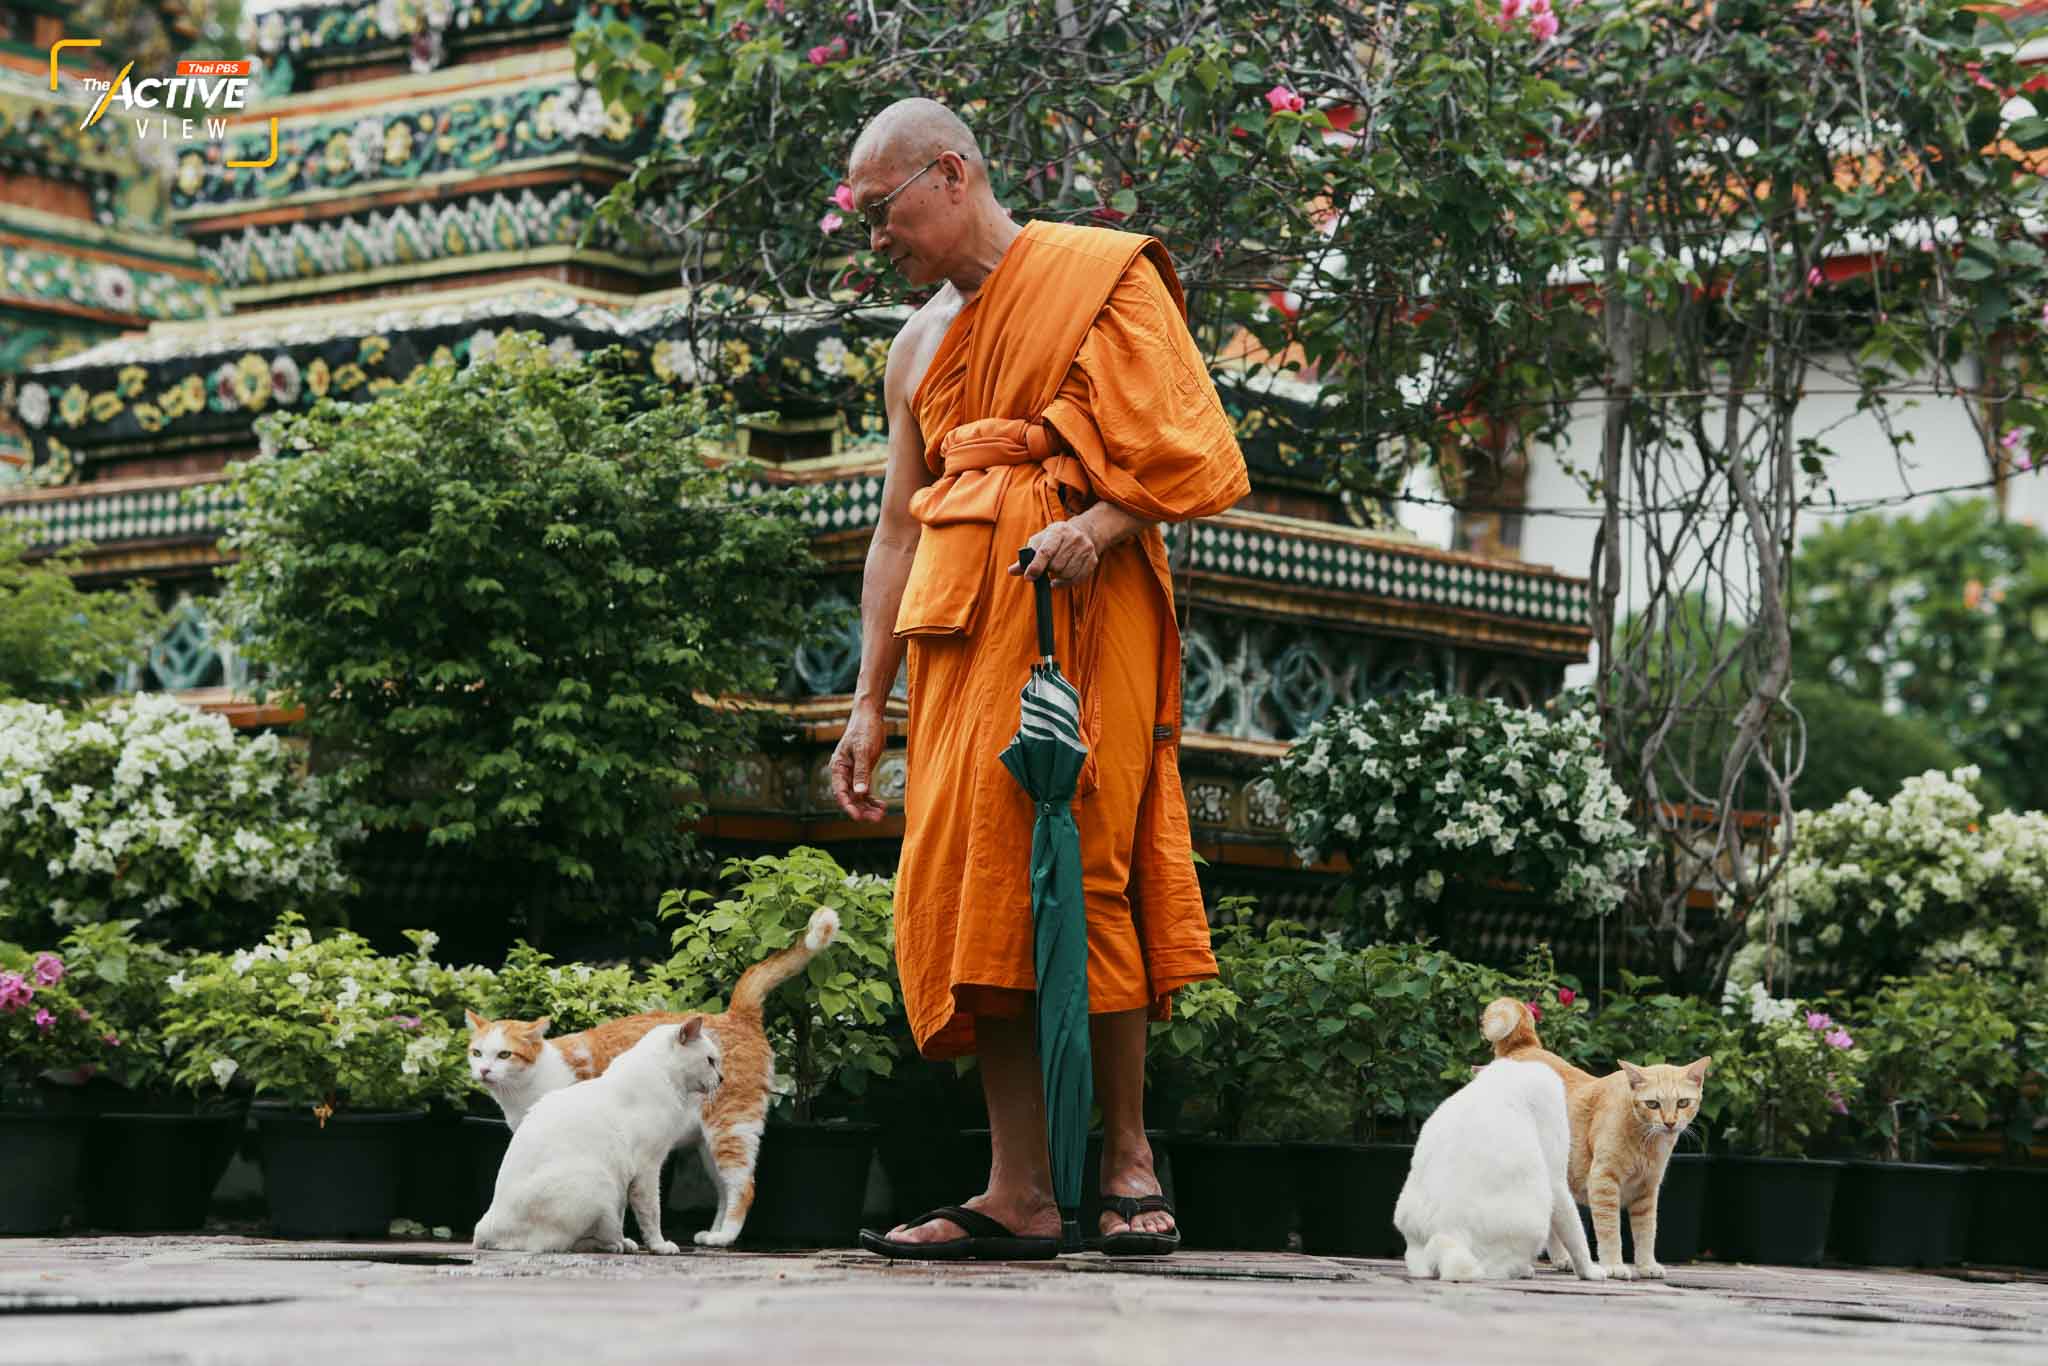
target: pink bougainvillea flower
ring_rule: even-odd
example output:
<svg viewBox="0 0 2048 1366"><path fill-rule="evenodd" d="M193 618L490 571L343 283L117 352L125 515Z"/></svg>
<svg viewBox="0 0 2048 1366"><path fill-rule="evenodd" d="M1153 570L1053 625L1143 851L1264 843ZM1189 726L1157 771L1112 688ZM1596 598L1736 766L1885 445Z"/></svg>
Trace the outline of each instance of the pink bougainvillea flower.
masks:
<svg viewBox="0 0 2048 1366"><path fill-rule="evenodd" d="M1828 1015L1818 1012L1809 1012L1806 1017L1806 1024L1809 1029L1817 1032L1826 1030L1832 1027L1833 1023Z"/></svg>
<svg viewBox="0 0 2048 1366"><path fill-rule="evenodd" d="M1560 988L1556 994L1560 1005L1569 1006L1576 1000L1576 994L1574 990L1567 988Z"/></svg>
<svg viewBox="0 0 2048 1366"><path fill-rule="evenodd" d="M777 17L781 17L785 14L786 0L765 0L766 8Z"/></svg>
<svg viewBox="0 0 2048 1366"><path fill-rule="evenodd" d="M837 212L827 212L818 223L821 233L829 235L835 232L844 225L844 220Z"/></svg>
<svg viewBox="0 0 2048 1366"><path fill-rule="evenodd" d="M811 64L822 67L830 62L831 52L826 46L820 45L809 49L807 56Z"/></svg>
<svg viewBox="0 0 2048 1366"><path fill-rule="evenodd" d="M46 1008L39 1008L32 1018L40 1033L45 1034L49 1033L55 1022L55 1016Z"/></svg>
<svg viewBox="0 0 2048 1366"><path fill-rule="evenodd" d="M2000 445L2009 451L2018 445L2022 432L2018 429L2008 429L2000 439ZM42 981L39 967L38 976L38 982Z"/></svg>
<svg viewBox="0 0 2048 1366"><path fill-rule="evenodd" d="M1523 8L1523 0L1501 0L1500 11L1500 22L1503 28L1519 16Z"/></svg>
<svg viewBox="0 0 2048 1366"><path fill-rule="evenodd" d="M34 989L21 974L13 972L0 973L0 1011L10 1012L25 1007L34 999Z"/></svg>
<svg viewBox="0 0 2048 1366"><path fill-rule="evenodd" d="M1534 14L1530 20L1530 31L1532 38L1539 42L1547 42L1554 38L1559 30L1559 21L1553 13L1544 12Z"/></svg>
<svg viewBox="0 0 2048 1366"><path fill-rule="evenodd" d="M1535 1021L1540 1022L1542 1018L1542 1010L1539 1004L1533 1000L1525 1003Z"/></svg>
<svg viewBox="0 0 2048 1366"><path fill-rule="evenodd" d="M2030 453L2022 453L2015 458L2015 467L2023 471L2031 471L2033 467Z"/></svg>
<svg viewBox="0 0 2048 1366"><path fill-rule="evenodd" d="M399 1014L388 1017L388 1021L395 1024L400 1028L406 1030L413 1030L418 1028L421 1022L420 1017L412 1015Z"/></svg>
<svg viewBox="0 0 2048 1366"><path fill-rule="evenodd" d="M1808 271L1807 282L1810 287L1818 287L1824 282L1823 272L1817 267L1813 267Z"/></svg>
<svg viewBox="0 0 2048 1366"><path fill-rule="evenodd" d="M89 1021L92 1017L91 1012L83 1007L77 1007L76 1012L77 1018L82 1021Z"/></svg>
<svg viewBox="0 0 2048 1366"><path fill-rule="evenodd" d="M828 50L834 59L844 57L850 51L845 36L835 36L828 46Z"/></svg>
<svg viewBox="0 0 2048 1366"><path fill-rule="evenodd" d="M857 28L861 21L861 14L859 10L853 9L846 12L844 21L847 28Z"/></svg>
<svg viewBox="0 0 2048 1366"><path fill-rule="evenodd" d="M841 183L836 188L832 196L832 202L843 212L849 213L853 212L855 206L853 193L849 185Z"/></svg>
<svg viewBox="0 0 2048 1366"><path fill-rule="evenodd" d="M38 986L53 986L63 978L65 971L62 961L54 954L45 952L38 955L34 962L32 972L34 980Z"/></svg>
<svg viewBox="0 0 2048 1366"><path fill-rule="evenodd" d="M1831 1102L1833 1114L1841 1115L1847 1115L1849 1111L1843 1098L1838 1094L1830 1093L1829 1098Z"/></svg>
<svg viewBox="0 0 2048 1366"><path fill-rule="evenodd" d="M1263 96L1273 112L1300 112L1306 106L1303 97L1284 84L1277 84Z"/></svg>
<svg viewBox="0 0 2048 1366"><path fill-rule="evenodd" d="M1527 0L1525 7L1526 11L1532 15L1551 12L1551 5L1550 0Z"/></svg>
<svg viewBox="0 0 2048 1366"><path fill-rule="evenodd" d="M120 1046L120 1040L115 1033L109 1032L102 1036L103 1042L110 1047L116 1047Z"/></svg>
<svg viewBox="0 0 2048 1366"><path fill-rule="evenodd" d="M1854 1047L1852 1037L1844 1030L1837 1029L1825 1035L1825 1042L1837 1050L1846 1050Z"/></svg>

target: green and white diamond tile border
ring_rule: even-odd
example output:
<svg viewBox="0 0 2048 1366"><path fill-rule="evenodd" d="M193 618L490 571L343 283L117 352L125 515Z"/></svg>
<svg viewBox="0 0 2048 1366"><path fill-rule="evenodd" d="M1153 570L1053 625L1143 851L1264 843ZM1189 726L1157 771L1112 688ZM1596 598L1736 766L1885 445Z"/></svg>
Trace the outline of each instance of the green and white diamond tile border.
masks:
<svg viewBox="0 0 2048 1366"><path fill-rule="evenodd" d="M1504 565L1480 565L1409 552L1388 544L1350 545L1320 537L1232 524L1249 518L1228 513L1223 519L1195 524L1191 567L1231 576L1326 589L1346 590L1449 608L1581 628L1590 625L1590 591L1584 582Z"/></svg>
<svg viewBox="0 0 2048 1366"><path fill-rule="evenodd" d="M0 502L0 520L12 525L39 523L35 544L40 548L56 548L86 539L101 547L132 541L218 536L225 514L240 503L223 482L194 485L167 486L61 498L8 499Z"/></svg>
<svg viewBox="0 0 2048 1366"><path fill-rule="evenodd" d="M1584 582L1508 564L1474 564L1406 550L1390 542L1352 545L1320 536L1260 525L1259 514L1227 513L1218 519L1195 523L1192 567L1231 577L1283 585L1341 590L1582 630L1590 625L1590 591ZM807 519L823 533L872 527L878 520L882 477L865 471L807 485ZM763 492L769 486L756 482L752 491Z"/></svg>

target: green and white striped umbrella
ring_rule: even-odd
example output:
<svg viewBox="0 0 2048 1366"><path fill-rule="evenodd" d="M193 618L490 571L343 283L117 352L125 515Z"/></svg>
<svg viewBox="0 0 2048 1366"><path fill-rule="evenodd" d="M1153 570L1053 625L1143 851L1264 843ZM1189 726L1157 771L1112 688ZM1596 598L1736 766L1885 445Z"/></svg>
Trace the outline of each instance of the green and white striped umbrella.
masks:
<svg viewBox="0 0 2048 1366"><path fill-rule="evenodd" d="M1067 1241L1076 1246L1087 1134L1093 1105L1087 974L1088 951L1079 835L1072 811L1073 796L1088 750L1080 733L1078 692L1062 674L1053 653L1050 584L1043 578L1036 581L1040 656L1022 690L1019 730L999 757L1034 803L1031 866L1037 996L1037 1045L1043 1083L1051 1173ZM1027 566L1032 552L1026 548L1019 558Z"/></svg>

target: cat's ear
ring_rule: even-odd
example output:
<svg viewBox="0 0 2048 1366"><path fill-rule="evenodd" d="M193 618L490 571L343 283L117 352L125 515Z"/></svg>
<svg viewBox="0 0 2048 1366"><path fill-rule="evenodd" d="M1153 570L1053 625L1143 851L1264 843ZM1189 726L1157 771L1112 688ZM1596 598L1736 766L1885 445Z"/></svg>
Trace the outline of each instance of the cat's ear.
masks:
<svg viewBox="0 0 2048 1366"><path fill-rule="evenodd" d="M1704 1080L1709 1070L1712 1060L1710 1055L1699 1058L1684 1069L1688 1081L1695 1086L1703 1086Z"/></svg>
<svg viewBox="0 0 2048 1366"><path fill-rule="evenodd" d="M465 1009L465 1016L472 1031L481 1031L490 1023L473 1010Z"/></svg>
<svg viewBox="0 0 2048 1366"><path fill-rule="evenodd" d="M683 1023L679 1030L677 1037L679 1045L688 1045L698 1040L702 1033L703 1019L702 1015L693 1015Z"/></svg>
<svg viewBox="0 0 2048 1366"><path fill-rule="evenodd" d="M1617 1060L1619 1067L1626 1076L1631 1090L1639 1089L1646 1084L1647 1079L1642 1070L1633 1064L1626 1061Z"/></svg>
<svg viewBox="0 0 2048 1366"><path fill-rule="evenodd" d="M551 1028L552 1018L548 1016L543 1016L531 1023L529 1028L534 1038L545 1038Z"/></svg>

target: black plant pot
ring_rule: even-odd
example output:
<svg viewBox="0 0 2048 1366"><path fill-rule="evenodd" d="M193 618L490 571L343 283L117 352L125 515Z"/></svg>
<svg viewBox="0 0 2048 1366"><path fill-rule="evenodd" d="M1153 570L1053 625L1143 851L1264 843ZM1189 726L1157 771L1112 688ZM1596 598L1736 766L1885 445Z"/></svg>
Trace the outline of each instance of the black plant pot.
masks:
<svg viewBox="0 0 2048 1366"><path fill-rule="evenodd" d="M1714 1161L1709 1246L1719 1260L1784 1265L1818 1265L1826 1251L1829 1222L1843 1163L1831 1160L1723 1155Z"/></svg>
<svg viewBox="0 0 2048 1366"><path fill-rule="evenodd" d="M1304 1143L1292 1145L1294 1192L1299 1213L1302 1251L1315 1255L1383 1258L1401 1256L1406 1242L1393 1224L1393 1211L1405 1183L1414 1149L1412 1144Z"/></svg>
<svg viewBox="0 0 2048 1366"><path fill-rule="evenodd" d="M877 1132L876 1153L888 1182L890 1217L898 1224L936 1207L960 1203L983 1191L989 1171L987 1131L981 1129L979 1143L972 1134L955 1129L919 1129L891 1126Z"/></svg>
<svg viewBox="0 0 2048 1366"><path fill-rule="evenodd" d="M755 1173L755 1198L741 1237L747 1245L789 1247L856 1247L878 1126L856 1123L770 1124L763 1133Z"/></svg>
<svg viewBox="0 0 2048 1366"><path fill-rule="evenodd" d="M1966 1250L1969 1262L2005 1266L2048 1267L2048 1165L2026 1167L1994 1166L1978 1168L1971 1182L1971 1213Z"/></svg>
<svg viewBox="0 0 2048 1366"><path fill-rule="evenodd" d="M124 1232L174 1232L203 1228L212 1194L235 1153L245 1123L246 1113L239 1108L212 1113L110 1112L94 1117L86 1133L83 1188L83 1219L91 1228Z"/></svg>
<svg viewBox="0 0 2048 1366"><path fill-rule="evenodd" d="M466 1116L460 1121L459 1130L466 1143L473 1197L480 1214L488 1210L493 1200L497 1175L512 1136L509 1123L501 1118Z"/></svg>
<svg viewBox="0 0 2048 1366"><path fill-rule="evenodd" d="M1697 1260L1704 1240L1704 1225L1711 1166L1715 1158L1705 1153L1673 1154L1667 1166L1658 1201L1656 1260L1667 1265ZM1623 1261L1633 1264L1635 1257L1631 1220L1625 1207L1619 1212ZM1579 1209L1590 1252L1598 1259L1599 1248L1590 1208L1580 1205Z"/></svg>
<svg viewBox="0 0 2048 1366"><path fill-rule="evenodd" d="M408 1137L396 1215L430 1226L447 1226L457 1237L469 1232L488 1205L488 1190L484 1194L484 1204L479 1204L475 1178L474 1140L466 1125L467 1117L450 1112L434 1112Z"/></svg>
<svg viewBox="0 0 2048 1366"><path fill-rule="evenodd" d="M1878 1266L1944 1266L1960 1262L1967 1246L1972 1169L1961 1165L1866 1161L1846 1162L1837 1191L1830 1228L1829 1251L1836 1259L1854 1264Z"/></svg>
<svg viewBox="0 0 2048 1366"><path fill-rule="evenodd" d="M71 1208L90 1118L83 1114L0 1110L0 1229L0 1235L38 1235L58 1232Z"/></svg>
<svg viewBox="0 0 2048 1366"><path fill-rule="evenodd" d="M1294 1221L1292 1154L1284 1144L1176 1137L1169 1145L1175 1181L1175 1203L1183 1244L1191 1248L1271 1251L1286 1250Z"/></svg>
<svg viewBox="0 0 2048 1366"><path fill-rule="evenodd" d="M407 1145L415 1140L426 1120L425 1111L335 1113L322 1124L305 1106L255 1108L261 1162L271 1223L280 1236L291 1238L385 1237L398 1208Z"/></svg>

